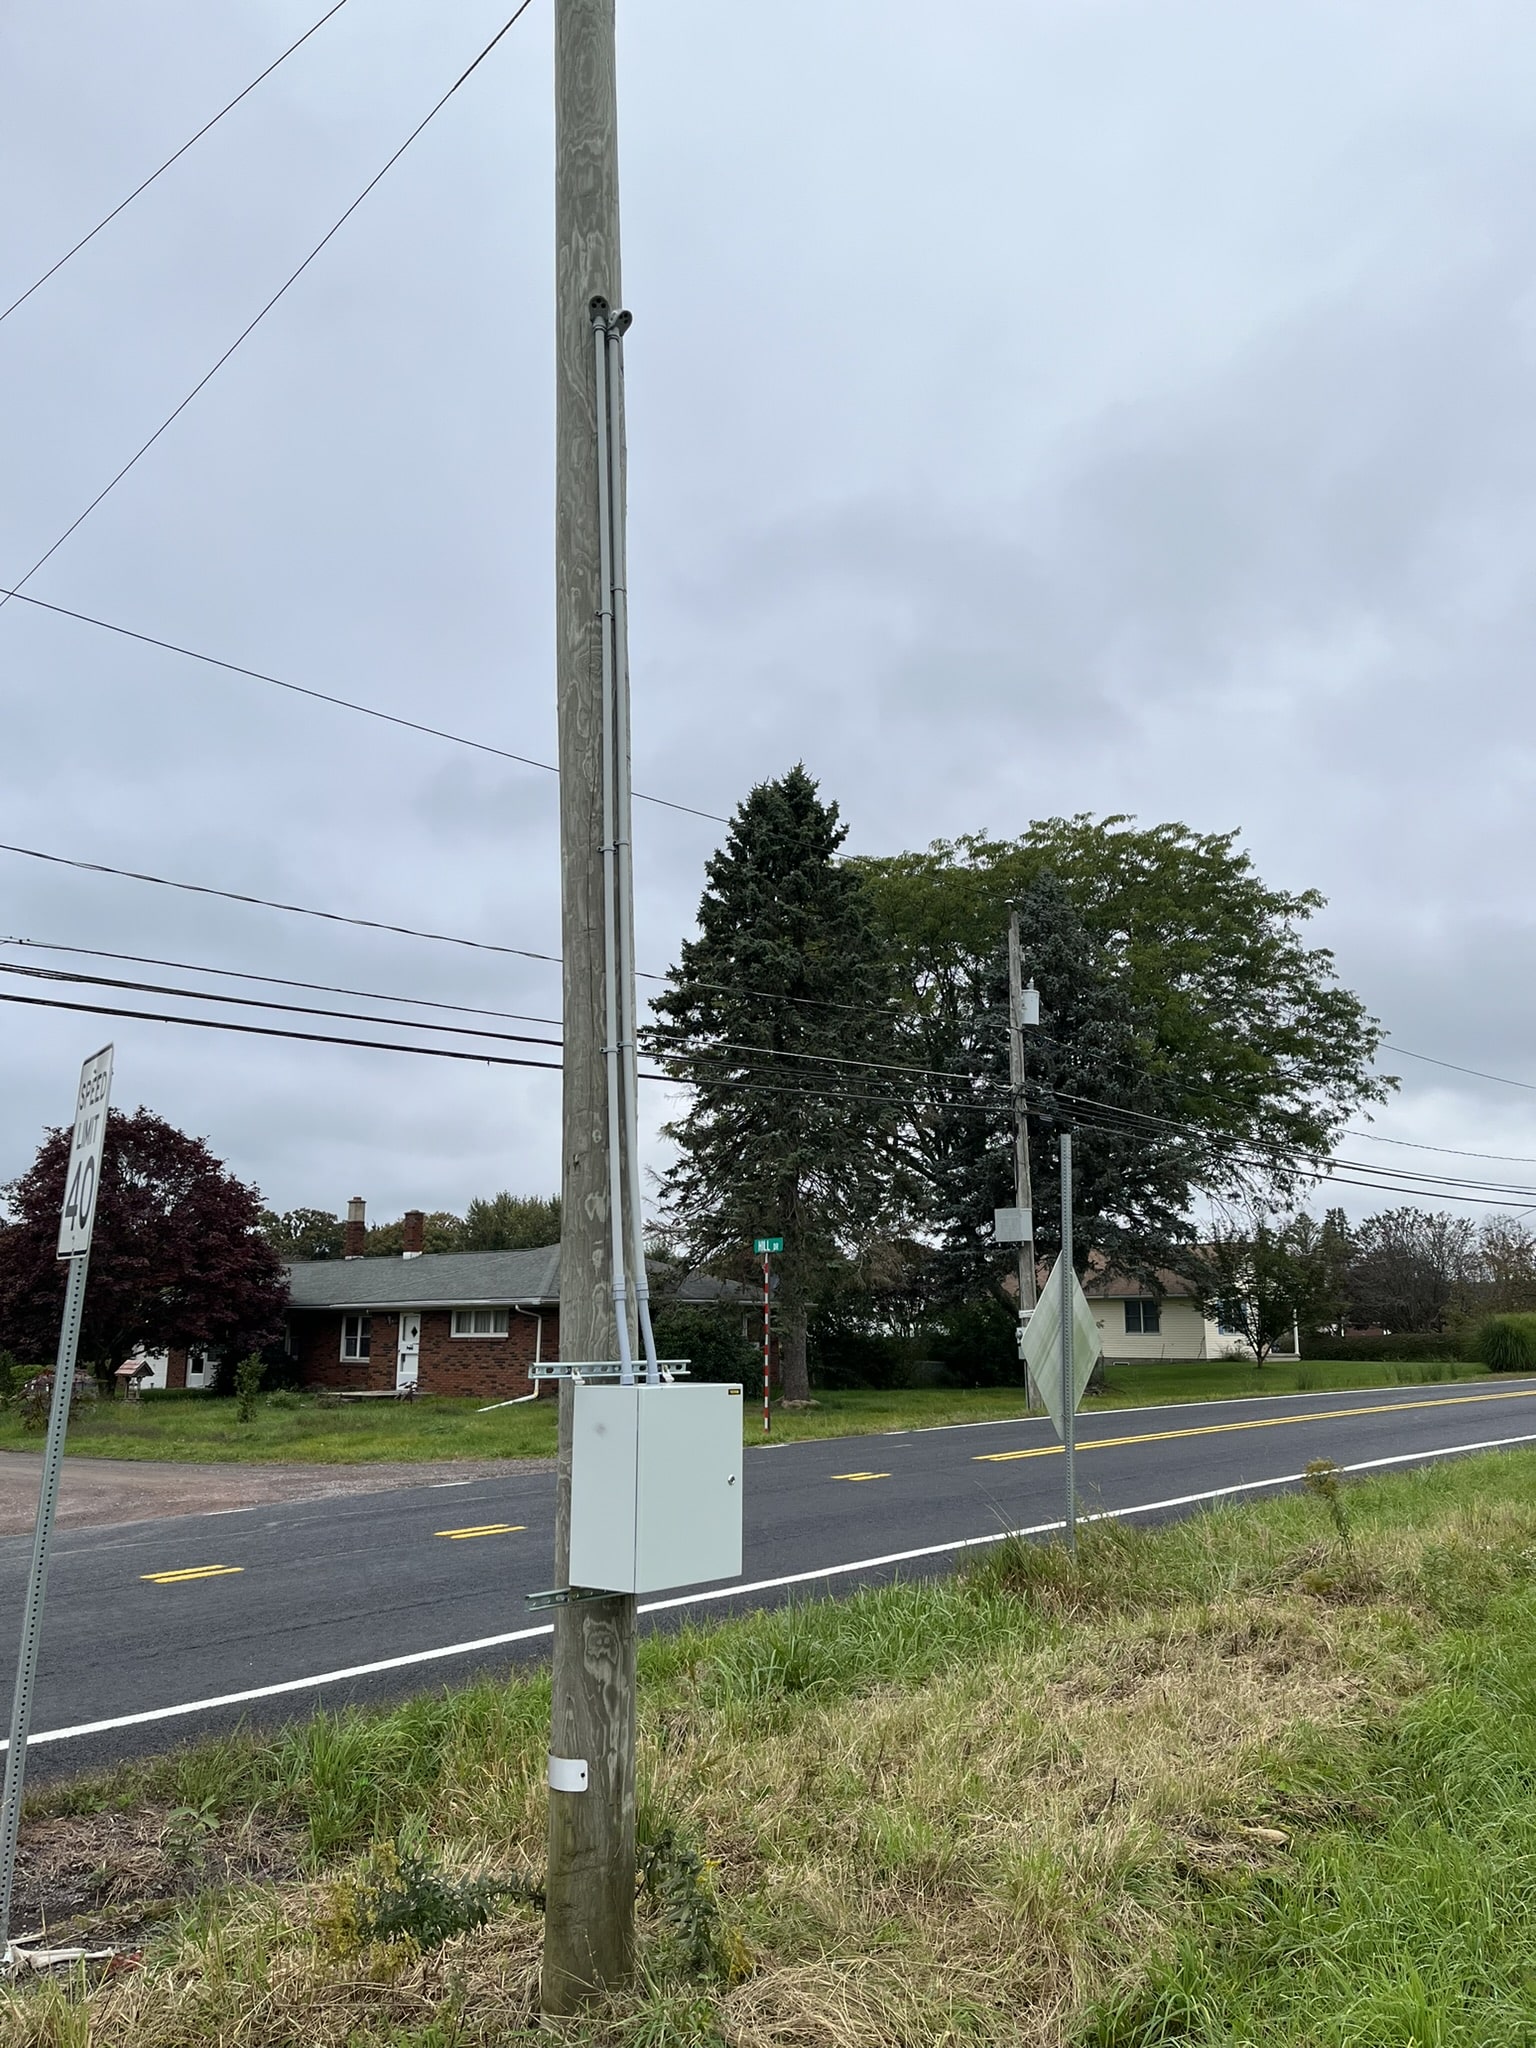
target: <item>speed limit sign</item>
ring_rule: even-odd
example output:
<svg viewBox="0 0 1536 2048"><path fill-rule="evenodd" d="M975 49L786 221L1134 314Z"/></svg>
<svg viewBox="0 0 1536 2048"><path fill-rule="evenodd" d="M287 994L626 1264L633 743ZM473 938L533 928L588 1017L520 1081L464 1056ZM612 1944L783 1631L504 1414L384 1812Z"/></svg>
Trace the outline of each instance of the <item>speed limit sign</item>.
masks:
<svg viewBox="0 0 1536 2048"><path fill-rule="evenodd" d="M89 1250L101 1170L114 1049L110 1044L85 1062L81 1072L56 1253L61 1259L76 1256Z"/></svg>

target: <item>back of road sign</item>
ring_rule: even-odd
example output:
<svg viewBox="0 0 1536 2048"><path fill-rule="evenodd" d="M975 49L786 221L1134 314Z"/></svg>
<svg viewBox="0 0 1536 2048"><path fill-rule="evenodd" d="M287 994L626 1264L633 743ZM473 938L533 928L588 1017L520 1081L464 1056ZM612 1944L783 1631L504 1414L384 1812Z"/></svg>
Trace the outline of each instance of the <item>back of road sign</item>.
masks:
<svg viewBox="0 0 1536 2048"><path fill-rule="evenodd" d="M1062 1263L1059 1257L1026 1324L1021 1353L1059 1435L1064 1437L1066 1405L1063 1399L1061 1361ZM1073 1386L1071 1392L1071 1409L1075 1413L1103 1344L1098 1326L1074 1271L1070 1276L1070 1312L1072 1324Z"/></svg>
<svg viewBox="0 0 1536 2048"><path fill-rule="evenodd" d="M581 1382L574 1387L569 1583L574 1587L609 1591L650 1592L737 1577L742 1569L742 1388L715 1384L614 1387Z"/></svg>

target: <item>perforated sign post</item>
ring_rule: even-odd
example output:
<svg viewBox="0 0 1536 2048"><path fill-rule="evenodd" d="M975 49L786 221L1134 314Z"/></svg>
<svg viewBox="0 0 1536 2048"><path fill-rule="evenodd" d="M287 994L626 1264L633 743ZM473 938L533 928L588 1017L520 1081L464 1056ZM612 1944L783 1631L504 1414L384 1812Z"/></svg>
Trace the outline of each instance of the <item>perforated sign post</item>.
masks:
<svg viewBox="0 0 1536 2048"><path fill-rule="evenodd" d="M783 1252L784 1241L782 1236L757 1236L753 1242L754 1252L762 1257L763 1289L763 1429L765 1434L770 1432L770 1345L771 1323L771 1254Z"/></svg>
<svg viewBox="0 0 1536 2048"><path fill-rule="evenodd" d="M51 1539L75 1369L89 1254L99 1188L114 1051L110 1045L86 1061L80 1074L70 1154L65 1178L57 1252L69 1265L24 1613L0 1818L0 1942L7 1971L16 1965L10 1939L10 1916L28 1738Z"/></svg>
<svg viewBox="0 0 1536 2048"><path fill-rule="evenodd" d="M1070 1131L1061 1133L1062 1251L1025 1328L1020 1351L1061 1439L1065 1455L1067 1491L1065 1531L1069 1548L1076 1549L1075 1424L1077 1408L1102 1346L1101 1334L1073 1268L1072 1143Z"/></svg>

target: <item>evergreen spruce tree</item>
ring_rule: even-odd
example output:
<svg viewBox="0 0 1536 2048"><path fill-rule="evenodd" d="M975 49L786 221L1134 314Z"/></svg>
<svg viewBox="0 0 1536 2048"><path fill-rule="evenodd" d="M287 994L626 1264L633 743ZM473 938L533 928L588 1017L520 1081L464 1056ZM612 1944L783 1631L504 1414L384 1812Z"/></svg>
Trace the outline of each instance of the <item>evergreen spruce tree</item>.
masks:
<svg viewBox="0 0 1536 2048"><path fill-rule="evenodd" d="M723 847L709 861L696 939L685 943L667 993L657 1000L649 1047L692 1092L687 1111L667 1128L681 1154L663 1183L670 1232L687 1256L723 1274L750 1277L754 1235L782 1235L776 1302L786 1400L805 1400L809 1390L806 1349L808 1311L837 1288L850 1256L874 1229L888 1186L901 1109L892 1076L832 1061L893 1059L890 973L862 876L835 859L847 831L802 764L782 777L756 787L739 807Z"/></svg>

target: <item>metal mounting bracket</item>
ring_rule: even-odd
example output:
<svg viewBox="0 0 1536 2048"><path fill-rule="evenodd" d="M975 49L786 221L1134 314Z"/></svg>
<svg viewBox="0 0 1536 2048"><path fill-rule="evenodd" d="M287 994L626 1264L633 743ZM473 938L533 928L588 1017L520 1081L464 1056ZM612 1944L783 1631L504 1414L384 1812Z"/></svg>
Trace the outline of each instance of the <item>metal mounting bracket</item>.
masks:
<svg viewBox="0 0 1536 2048"><path fill-rule="evenodd" d="M529 1609L544 1609L615 1597L614 1592L607 1590L576 1587L569 1587L529 1593L526 1597L526 1604Z"/></svg>

